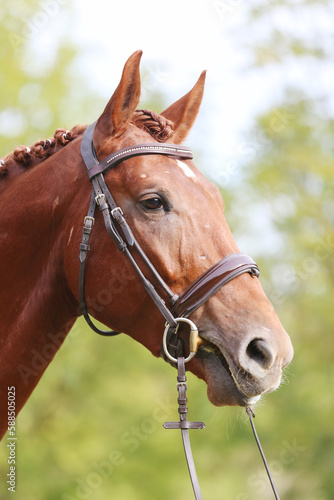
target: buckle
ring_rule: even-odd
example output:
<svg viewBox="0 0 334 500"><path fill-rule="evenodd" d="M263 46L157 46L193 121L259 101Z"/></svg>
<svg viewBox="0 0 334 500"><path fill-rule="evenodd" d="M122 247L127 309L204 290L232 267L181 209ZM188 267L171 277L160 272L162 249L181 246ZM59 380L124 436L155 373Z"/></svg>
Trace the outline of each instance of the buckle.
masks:
<svg viewBox="0 0 334 500"><path fill-rule="evenodd" d="M94 217L89 216L85 216L87 217L84 217L84 223L85 225L87 221L91 221L92 225L93 226L95 222L95 221Z"/></svg>
<svg viewBox="0 0 334 500"><path fill-rule="evenodd" d="M95 202L96 200L97 205L101 205L100 204L99 200L102 200L102 202L106 203L106 198L104 194L102 193L100 194L98 194L95 198Z"/></svg>
<svg viewBox="0 0 334 500"><path fill-rule="evenodd" d="M111 213L112 216L116 221L118 216L118 218L122 216L123 216L123 212L121 208L119 207L117 207L113 209L112 208Z"/></svg>

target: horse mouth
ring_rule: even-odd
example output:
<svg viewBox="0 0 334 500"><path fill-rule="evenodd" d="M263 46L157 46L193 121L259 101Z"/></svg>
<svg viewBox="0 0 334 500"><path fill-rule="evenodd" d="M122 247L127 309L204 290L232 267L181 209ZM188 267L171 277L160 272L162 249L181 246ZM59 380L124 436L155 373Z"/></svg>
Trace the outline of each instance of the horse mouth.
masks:
<svg viewBox="0 0 334 500"><path fill-rule="evenodd" d="M231 406L253 406L260 398L262 394L254 394L250 389L250 381L248 380L246 384L247 389L241 386L241 381L237 381L240 376L240 370L230 356L222 351L223 350L210 341L204 339L203 343L199 347L197 356L204 364L205 378L208 388L208 397L212 404L216 406L230 405Z"/></svg>

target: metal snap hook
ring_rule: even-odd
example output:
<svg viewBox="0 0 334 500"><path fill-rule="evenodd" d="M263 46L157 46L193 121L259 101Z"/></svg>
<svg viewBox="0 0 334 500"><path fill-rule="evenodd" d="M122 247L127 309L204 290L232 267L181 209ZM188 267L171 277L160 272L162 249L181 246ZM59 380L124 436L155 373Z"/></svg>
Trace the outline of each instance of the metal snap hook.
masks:
<svg viewBox="0 0 334 500"><path fill-rule="evenodd" d="M178 323L184 322L190 326L190 335L189 339L190 353L188 357L183 361L186 363L192 359L196 355L198 347L198 342L199 338L198 329L194 322L186 318L181 317L174 320ZM177 359L172 356L171 355L168 350L167 341L167 336L170 326L167 322L164 332L163 337L163 348L166 355L171 362L177 363ZM178 326L175 332L177 332Z"/></svg>

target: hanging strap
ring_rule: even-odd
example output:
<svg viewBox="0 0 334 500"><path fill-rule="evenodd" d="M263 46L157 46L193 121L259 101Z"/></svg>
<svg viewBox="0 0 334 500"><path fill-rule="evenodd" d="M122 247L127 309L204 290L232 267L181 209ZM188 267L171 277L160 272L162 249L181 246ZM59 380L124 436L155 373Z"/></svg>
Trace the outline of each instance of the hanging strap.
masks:
<svg viewBox="0 0 334 500"><path fill-rule="evenodd" d="M180 422L165 422L162 426L166 429L181 429L183 444L187 463L193 489L196 500L202 500L202 496L197 475L191 448L189 434L189 429L201 429L205 428L205 424L202 422L192 422L187 420L187 414L188 410L186 393L187 387L185 371L185 357L178 357L177 362L178 373L177 380L177 388L179 393L178 402L178 410L180 418Z"/></svg>
<svg viewBox="0 0 334 500"><path fill-rule="evenodd" d="M255 418L254 410L250 407L246 407L246 412L249 418L255 440L257 445L264 465L271 485L274 496L276 500L280 500L279 496L272 477L268 464L266 459L259 439L256 431L253 419Z"/></svg>

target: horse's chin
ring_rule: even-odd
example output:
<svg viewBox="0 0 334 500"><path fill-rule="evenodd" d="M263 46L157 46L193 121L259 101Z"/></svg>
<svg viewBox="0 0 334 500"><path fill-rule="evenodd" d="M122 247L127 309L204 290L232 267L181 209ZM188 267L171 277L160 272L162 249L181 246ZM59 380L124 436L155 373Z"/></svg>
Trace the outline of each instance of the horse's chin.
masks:
<svg viewBox="0 0 334 500"><path fill-rule="evenodd" d="M232 375L228 364L225 359L224 359L213 352L200 355L204 364L205 378L207 385L207 392L209 401L216 406L252 406L260 399L261 395L256 395L249 397L240 391L237 386Z"/></svg>

